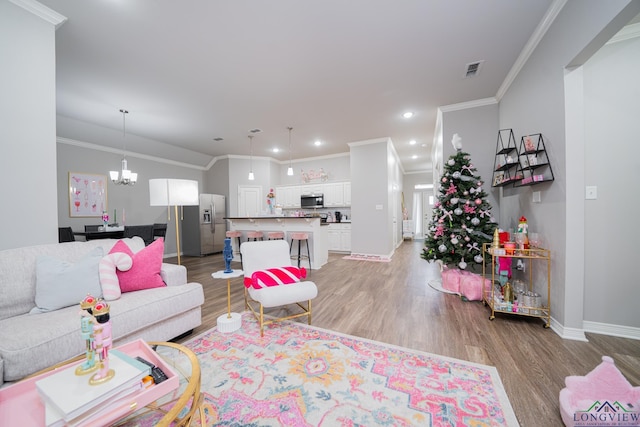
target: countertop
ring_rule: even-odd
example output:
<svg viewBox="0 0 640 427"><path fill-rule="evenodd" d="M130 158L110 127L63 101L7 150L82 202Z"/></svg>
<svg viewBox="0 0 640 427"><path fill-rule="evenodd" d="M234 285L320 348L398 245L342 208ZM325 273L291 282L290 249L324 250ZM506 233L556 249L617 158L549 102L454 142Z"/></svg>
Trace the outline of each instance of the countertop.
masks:
<svg viewBox="0 0 640 427"><path fill-rule="evenodd" d="M223 219L233 220L248 219L252 219L256 220L261 219L288 219L301 220L316 219L314 218L320 219L320 217L303 217L285 216L270 215L266 216L262 216L240 217L226 217Z"/></svg>

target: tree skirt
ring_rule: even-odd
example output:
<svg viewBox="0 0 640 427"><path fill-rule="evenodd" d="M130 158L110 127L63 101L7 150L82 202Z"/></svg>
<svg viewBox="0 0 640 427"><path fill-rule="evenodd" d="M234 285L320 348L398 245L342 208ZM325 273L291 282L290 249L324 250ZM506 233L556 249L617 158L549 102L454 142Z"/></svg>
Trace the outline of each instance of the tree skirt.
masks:
<svg viewBox="0 0 640 427"><path fill-rule="evenodd" d="M449 294L460 295L460 294L453 291L448 290L444 288L443 287L442 280L440 279L432 279L428 281L429 286L438 291Z"/></svg>
<svg viewBox="0 0 640 427"><path fill-rule="evenodd" d="M202 383L209 425L230 426L450 426L514 426L518 424L495 367L483 365L412 350L341 334L295 322L281 322L269 326L261 339L258 326L251 313L244 313L242 329L226 335L213 329L184 344L198 355L202 371ZM150 424L153 420L143 420L140 425Z"/></svg>

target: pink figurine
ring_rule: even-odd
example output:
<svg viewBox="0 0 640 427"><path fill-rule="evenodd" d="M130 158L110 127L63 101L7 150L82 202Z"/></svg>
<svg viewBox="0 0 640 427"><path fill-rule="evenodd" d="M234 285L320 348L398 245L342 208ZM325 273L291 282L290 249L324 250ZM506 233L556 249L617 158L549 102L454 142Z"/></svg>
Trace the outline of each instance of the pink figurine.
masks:
<svg viewBox="0 0 640 427"><path fill-rule="evenodd" d="M93 329L94 337L94 349L98 357L99 368L98 372L93 375L90 380L90 384L98 384L109 380L116 374L113 370L109 368L109 351L112 345L111 326L109 311L109 305L104 301L99 301L93 309L93 313L95 321Z"/></svg>
<svg viewBox="0 0 640 427"><path fill-rule="evenodd" d="M83 375L95 371L98 367L95 360L95 353L93 345L93 321L92 312L96 304L96 300L92 295L87 295L84 300L80 302L81 310L81 335L84 340L85 338L86 346L85 352L86 354L86 360L76 368L75 375Z"/></svg>

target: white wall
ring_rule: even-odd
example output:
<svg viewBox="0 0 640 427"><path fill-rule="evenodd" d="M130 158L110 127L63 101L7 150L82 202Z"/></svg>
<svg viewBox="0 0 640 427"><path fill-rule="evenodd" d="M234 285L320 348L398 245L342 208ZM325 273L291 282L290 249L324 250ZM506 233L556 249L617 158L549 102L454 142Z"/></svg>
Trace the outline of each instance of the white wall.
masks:
<svg viewBox="0 0 640 427"><path fill-rule="evenodd" d="M410 219L415 219L413 216L413 195L415 191L426 192L430 195L433 195L433 190L415 190L415 185L422 184L432 184L432 174L428 172L423 172L419 173L415 173L405 174L403 178L403 189L405 205Z"/></svg>
<svg viewBox="0 0 640 427"><path fill-rule="evenodd" d="M640 328L640 318L637 307L640 296L636 270L632 267L639 260L637 246L640 241L640 229L637 225L635 215L640 209L640 199L636 192L640 167L640 155L637 151L640 132L640 126L638 102L640 98L640 80L637 73L640 68L640 36L633 39L606 45L584 65L585 145L585 184L597 186L598 199L585 201L585 297L584 320L591 322Z"/></svg>
<svg viewBox="0 0 640 427"><path fill-rule="evenodd" d="M2 152L0 156L0 167L4 181L0 189L2 204L0 211L0 250L36 244L57 243L57 219L56 166L54 161L56 154L55 93L55 26L8 1L0 1L0 56L2 63L0 67L0 145Z"/></svg>

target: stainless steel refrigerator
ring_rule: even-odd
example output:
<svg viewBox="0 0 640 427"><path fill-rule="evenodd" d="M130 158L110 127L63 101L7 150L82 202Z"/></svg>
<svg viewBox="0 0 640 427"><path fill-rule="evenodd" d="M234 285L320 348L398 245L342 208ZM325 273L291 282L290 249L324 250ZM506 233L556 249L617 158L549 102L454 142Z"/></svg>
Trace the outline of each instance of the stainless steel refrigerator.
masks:
<svg viewBox="0 0 640 427"><path fill-rule="evenodd" d="M184 206L184 219L182 225L182 247L184 255L191 256L200 256L222 252L224 247L224 240L226 236L226 221L224 218L226 214L225 196L213 194L199 194L200 206Z"/></svg>

